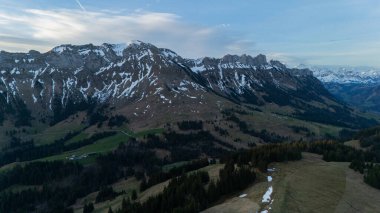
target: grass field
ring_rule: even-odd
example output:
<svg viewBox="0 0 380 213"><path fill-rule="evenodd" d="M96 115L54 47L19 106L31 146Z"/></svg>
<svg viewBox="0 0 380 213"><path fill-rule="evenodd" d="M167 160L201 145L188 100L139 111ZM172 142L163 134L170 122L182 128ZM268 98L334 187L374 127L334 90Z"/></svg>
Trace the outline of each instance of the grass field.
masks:
<svg viewBox="0 0 380 213"><path fill-rule="evenodd" d="M65 144L70 144L75 143L84 139L88 138L89 136L89 134L85 132L82 132L72 138L65 142Z"/></svg>
<svg viewBox="0 0 380 213"><path fill-rule="evenodd" d="M72 122L62 122L50 127L49 127L45 130L37 134L33 135L34 140L36 145L42 145L46 144L53 143L55 140L60 139L70 132L79 131L81 130L86 126L77 121L76 120Z"/></svg>
<svg viewBox="0 0 380 213"><path fill-rule="evenodd" d="M380 191L365 184L362 175L348 168L348 163L328 162L324 162L319 155L304 153L304 159L300 161L284 163L275 163L271 165L278 170L272 174L273 180L271 184L273 187L272 202L270 212L275 213L290 213L297 212L302 213L306 212L325 213L333 212L337 213L366 212L370 213L379 212L380 208ZM262 197L269 185L264 179L243 191L235 195L221 204L215 206L205 211L206 213L223 212L252 212L261 211L265 206L261 202ZM246 193L248 197L242 198L237 198L241 193Z"/></svg>
<svg viewBox="0 0 380 213"><path fill-rule="evenodd" d="M120 143L127 142L127 141L129 137L122 133L120 133L116 134L116 135L101 139L92 144L85 146L82 147L78 149L62 153L62 154L52 156L36 160L38 161L42 161L65 160L69 157L74 156L79 156L87 154L99 154L108 152L114 150Z"/></svg>

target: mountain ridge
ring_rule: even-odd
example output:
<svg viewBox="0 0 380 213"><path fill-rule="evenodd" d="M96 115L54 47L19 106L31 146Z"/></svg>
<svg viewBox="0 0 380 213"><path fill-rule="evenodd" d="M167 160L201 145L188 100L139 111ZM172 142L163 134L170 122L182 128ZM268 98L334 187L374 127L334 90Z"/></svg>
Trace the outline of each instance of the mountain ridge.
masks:
<svg viewBox="0 0 380 213"><path fill-rule="evenodd" d="M313 73L314 76L320 80L325 83L353 84L380 84L380 70L379 68L363 66L339 66L317 65L309 65L301 64L296 68L303 68L310 69Z"/></svg>
<svg viewBox="0 0 380 213"><path fill-rule="evenodd" d="M165 48L159 48L151 44L138 41L125 45L104 44L97 46L92 44L80 45L60 45L45 53L30 51L26 53L16 53L0 52L0 100L2 117L6 117L11 114L24 115L31 110L31 116L42 121L52 119L56 122L65 118L62 114L71 114L79 110L83 110L94 102L109 105L118 109L128 108L123 113L143 118L151 118L159 112L164 113L182 114L186 111L197 112L200 105L205 106L204 114L213 109L215 102L226 101L236 104L247 104L255 106L261 106L270 104L282 107L292 107L288 114L297 117L307 117L312 120L320 122L316 114L310 114L311 111L323 111L325 116L333 114L344 114L345 118L340 119L339 124L348 123L351 118L351 110L335 99L312 74L309 69L290 69L278 61L272 60L268 62L265 56L261 54L255 57L247 55L226 55L221 58L184 59L173 51Z"/></svg>

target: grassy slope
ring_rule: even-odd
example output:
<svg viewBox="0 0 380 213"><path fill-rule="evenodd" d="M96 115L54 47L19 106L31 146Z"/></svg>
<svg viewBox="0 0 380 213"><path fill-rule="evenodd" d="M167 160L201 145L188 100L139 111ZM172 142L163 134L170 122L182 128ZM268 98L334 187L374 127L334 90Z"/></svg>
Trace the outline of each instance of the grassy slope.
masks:
<svg viewBox="0 0 380 213"><path fill-rule="evenodd" d="M94 206L96 210L93 212L100 213L107 213L110 206L114 210L120 208L122 201L123 197L128 197L131 195L132 189L136 189L138 192L140 182L133 178L128 178L130 179L120 181L112 185L115 191L119 191L125 190L126 194L118 196L118 197L111 201L108 201L96 204ZM143 202L149 197L157 194L163 191L163 190L168 184L170 180L169 180L153 186L142 192L138 194L138 200ZM78 200L74 206L74 213L82 213L82 207L85 203L90 201L94 202L95 199L98 192L94 192L79 200ZM209 174L211 179L214 180L218 177L219 171L225 165L221 164L215 164L199 169L199 171L207 171Z"/></svg>
<svg viewBox="0 0 380 213"><path fill-rule="evenodd" d="M304 155L305 159L301 161L285 164L276 164L275 166L280 171L274 175L274 202L272 207L274 212L334 212L334 211L345 191L345 174L344 167L338 164L325 162L321 160L319 156L313 155Z"/></svg>
<svg viewBox="0 0 380 213"><path fill-rule="evenodd" d="M133 177L126 180L123 179L116 183L112 185L113 189L117 192L122 192L123 190L127 193L119 196L113 200L109 201L107 201L95 204L94 206L96 210L93 212L103 212L107 213L110 206L115 210L120 207L123 197L129 197L134 189L138 191L139 186L140 182ZM83 205L89 202L94 202L98 193L99 192L94 192L81 199L77 200L76 204L73 205L74 212L77 213L82 213L83 211Z"/></svg>
<svg viewBox="0 0 380 213"><path fill-rule="evenodd" d="M272 165L278 170L273 175L273 192L272 197L274 200L271 206L271 212L275 213L279 212L283 213L290 212L322 212L326 213L333 212L341 213L354 212L377 212L380 208L380 190L375 189L365 184L361 175L348 168L348 163L324 162L319 155L304 153L304 159L296 162L282 163L276 163ZM218 212L256 212L266 207L260 203L263 196L269 185L265 179L261 178L261 182L257 183L241 192L248 194L246 198L236 198L240 193L227 200L223 203L207 210L205 212L209 213Z"/></svg>
<svg viewBox="0 0 380 213"><path fill-rule="evenodd" d="M263 108L263 112L252 112L252 114L240 116L245 120L253 126L256 130L266 129L269 131L273 131L277 133L277 134L286 135L297 137L298 134L296 134L287 126L298 126L305 127L316 134L316 136L325 136L325 134L329 134L334 136L338 136L339 131L343 128L340 127L301 120L291 117L275 114L268 110L264 109Z"/></svg>
<svg viewBox="0 0 380 213"><path fill-rule="evenodd" d="M233 213L231 212L238 213L251 213L257 212L260 208L260 206L255 202L248 198L243 198L235 197L228 200L223 203L210 208L204 211L201 212L204 213Z"/></svg>
<svg viewBox="0 0 380 213"><path fill-rule="evenodd" d="M360 145L360 141L358 140L352 140L344 142L344 145L352 147L356 149L363 150L363 151L367 149L366 148L362 148Z"/></svg>
<svg viewBox="0 0 380 213"><path fill-rule="evenodd" d="M78 131L82 130L85 126L82 122L83 117L83 113L80 113L77 118L75 115L71 116L67 119L58 123L53 126L48 127L42 131L32 136L34 140L36 145L40 145L52 143L56 140L61 138L65 136L68 133L72 131Z"/></svg>
<svg viewBox="0 0 380 213"><path fill-rule="evenodd" d="M72 138L66 141L65 144L70 144L75 143L82 140L87 138L89 137L89 133L83 132L80 133Z"/></svg>
<svg viewBox="0 0 380 213"><path fill-rule="evenodd" d="M13 168L14 167L18 165L22 165L21 166L25 164L22 162L14 162L9 164L8 164L1 167L0 168L0 173L3 172L9 171L8 170Z"/></svg>
<svg viewBox="0 0 380 213"><path fill-rule="evenodd" d="M355 212L380 212L380 190L374 188L368 185L363 182L363 178L361 174L353 171L353 170L345 168L346 176L346 183L345 192L341 199L336 208L336 212L354 213Z"/></svg>

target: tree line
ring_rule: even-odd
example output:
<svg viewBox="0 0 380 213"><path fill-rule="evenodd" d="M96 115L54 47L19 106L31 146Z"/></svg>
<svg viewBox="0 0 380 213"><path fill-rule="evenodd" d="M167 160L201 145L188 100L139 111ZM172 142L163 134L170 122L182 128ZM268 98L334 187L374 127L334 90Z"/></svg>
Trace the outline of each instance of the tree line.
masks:
<svg viewBox="0 0 380 213"><path fill-rule="evenodd" d="M152 186L165 181L174 177L180 176L181 174L185 173L205 167L209 165L209 163L208 159L204 158L205 159L194 160L189 163L186 164L178 167L175 167L166 172L165 171L161 171L150 175L148 179L144 178L140 184L140 191L143 191L148 188Z"/></svg>
<svg viewBox="0 0 380 213"><path fill-rule="evenodd" d="M210 178L207 172L197 172L189 174L184 174L179 177L172 179L162 193L151 197L145 202L141 203L135 202L131 203L131 202L126 203L116 212L134 212L138 213L149 212L160 212L164 213L169 212L188 213L195 212L199 212L210 206L223 196L246 187L255 181L256 176L253 170L248 168L236 168L230 164L228 164L220 172L220 177L218 181L210 181Z"/></svg>
<svg viewBox="0 0 380 213"><path fill-rule="evenodd" d="M380 165L377 165L371 164L367 166L367 171L365 175L364 176L364 182L365 182L370 185L378 189L380 189Z"/></svg>
<svg viewBox="0 0 380 213"><path fill-rule="evenodd" d="M123 178L127 178L139 172L149 174L162 167L162 160L158 159L152 152L136 144L129 145L121 145L112 153L99 156L94 164L84 167L72 162L66 163L61 161L55 162L39 162L31 163L11 169L0 176L0 189L4 189L13 185L27 185L31 184L41 186L38 188L33 188L17 192L5 191L0 191L0 212L40 212L44 213L57 212L72 212L70 206L74 204L77 199L99 190Z"/></svg>

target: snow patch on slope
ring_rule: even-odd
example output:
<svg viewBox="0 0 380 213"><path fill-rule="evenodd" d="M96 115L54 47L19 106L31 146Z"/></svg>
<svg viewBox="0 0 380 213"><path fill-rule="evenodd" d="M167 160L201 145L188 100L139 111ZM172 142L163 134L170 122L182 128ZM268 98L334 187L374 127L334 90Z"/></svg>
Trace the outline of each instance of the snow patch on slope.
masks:
<svg viewBox="0 0 380 213"><path fill-rule="evenodd" d="M117 56L121 57L123 56L123 52L127 47L128 45L124 43L120 43L122 44L114 44L112 45L112 49Z"/></svg>
<svg viewBox="0 0 380 213"><path fill-rule="evenodd" d="M56 53L60 54L67 50L71 50L73 49L65 45L60 45L62 46L58 46L54 48L53 49L52 51Z"/></svg>

